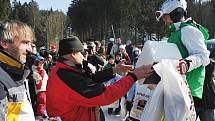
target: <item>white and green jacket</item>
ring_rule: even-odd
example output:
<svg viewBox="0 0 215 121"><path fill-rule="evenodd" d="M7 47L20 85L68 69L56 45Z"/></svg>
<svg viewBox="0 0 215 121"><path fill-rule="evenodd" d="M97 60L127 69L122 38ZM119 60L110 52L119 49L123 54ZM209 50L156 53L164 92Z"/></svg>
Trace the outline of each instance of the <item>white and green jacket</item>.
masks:
<svg viewBox="0 0 215 121"><path fill-rule="evenodd" d="M201 99L202 99L203 87L205 76L205 66L209 64L210 60L209 61L209 56L210 52L207 49L206 45L208 37L209 37L207 29L200 25L195 23L192 19L188 19L187 20L182 22L174 23L169 27L171 32L168 42L176 44L183 58L184 59L191 60L188 72L186 75L186 78L191 89L192 93L192 95Z"/></svg>

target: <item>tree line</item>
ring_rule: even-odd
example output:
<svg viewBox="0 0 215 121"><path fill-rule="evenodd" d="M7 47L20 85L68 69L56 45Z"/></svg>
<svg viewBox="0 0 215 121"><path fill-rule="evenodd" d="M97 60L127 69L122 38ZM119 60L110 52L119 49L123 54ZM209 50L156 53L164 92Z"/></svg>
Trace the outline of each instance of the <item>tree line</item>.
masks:
<svg viewBox="0 0 215 121"><path fill-rule="evenodd" d="M37 45L49 45L52 43L56 43L63 37L66 32L72 33L77 35L84 41L91 39L99 40L106 39L112 37L121 37L124 41L129 39L137 43L142 42L146 39L155 40L160 40L164 37L168 35L168 30L162 22L157 22L154 15L155 11L159 10L160 5L165 0L72 0L67 12L67 15L61 11L46 10L40 10L37 1L32 0L28 3L26 2L22 4L18 1L14 0L10 3L10 0L0 0L0 21L8 19L14 19L22 21L26 23L31 26L34 30L36 34L37 41ZM214 22L215 18L215 0L208 1L202 0L187 0L188 4L188 16L190 16L197 22L208 28L210 33L210 37L214 39L215 33L215 26Z"/></svg>
<svg viewBox="0 0 215 121"><path fill-rule="evenodd" d="M161 40L161 38L165 37L169 33L167 29L162 22L157 22L154 15L155 11L159 10L160 5L165 1L163 0L72 0L72 1L67 14L69 18L69 24L73 29L73 31L77 34L84 40L88 38L94 38L98 40L104 39L109 37L113 37L113 31L111 27L112 25L114 28L114 32L117 37L121 37L124 39L128 39L132 40L136 42L140 41L144 41L144 38L149 39ZM214 24L215 16L215 0L210 1L196 0L187 0L188 4L188 16L192 16L193 19L197 22L208 28L210 32L210 36L212 39L215 35L215 28Z"/></svg>
<svg viewBox="0 0 215 121"><path fill-rule="evenodd" d="M43 45L49 46L53 43L57 43L63 36L65 28L66 25L67 27L67 19L66 15L62 12L57 10L53 11L52 9L48 10L39 10L39 7L37 2L33 0L32 0L28 3L26 2L22 4L19 1L15 0L12 1L12 5L9 0L0 0L0 21L12 19L15 20L19 20L26 23L31 26L34 30L36 35L36 39L37 39L36 43L38 46Z"/></svg>

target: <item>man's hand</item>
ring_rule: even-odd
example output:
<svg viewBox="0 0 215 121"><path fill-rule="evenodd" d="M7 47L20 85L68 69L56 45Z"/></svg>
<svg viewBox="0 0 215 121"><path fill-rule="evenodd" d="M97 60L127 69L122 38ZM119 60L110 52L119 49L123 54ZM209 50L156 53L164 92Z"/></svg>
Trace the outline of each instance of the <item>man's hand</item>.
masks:
<svg viewBox="0 0 215 121"><path fill-rule="evenodd" d="M125 65L126 60L124 58L123 61L122 59L120 63L116 65L117 66L113 68L113 73L122 72L128 72L132 70L133 68L133 66L131 65Z"/></svg>
<svg viewBox="0 0 215 121"><path fill-rule="evenodd" d="M153 69L152 65L144 65L139 67L135 69L134 69L133 73L135 74L138 80L144 78L148 77L153 74L154 69Z"/></svg>

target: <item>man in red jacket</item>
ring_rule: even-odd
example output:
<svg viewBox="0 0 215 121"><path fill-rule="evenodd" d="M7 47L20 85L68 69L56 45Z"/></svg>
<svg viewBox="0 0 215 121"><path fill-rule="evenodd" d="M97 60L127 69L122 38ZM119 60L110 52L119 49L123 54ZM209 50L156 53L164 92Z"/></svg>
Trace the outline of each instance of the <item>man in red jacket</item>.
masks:
<svg viewBox="0 0 215 121"><path fill-rule="evenodd" d="M117 100L126 94L136 80L147 77L153 72L152 66L143 66L135 69L134 71L130 72L123 78L114 84L109 86L104 86L102 83L112 78L114 73L121 71L128 71L132 69L132 67L121 63L117 66L115 68L111 68L95 74L92 74L87 66L87 62L83 61L84 58L82 54L83 46L80 40L75 36L70 36L72 37L61 40L59 44L59 54L60 56L57 62L55 67L51 70L47 86L47 111L49 116L52 117L59 118L63 121L104 121L104 116L99 106L102 106L110 104Z"/></svg>

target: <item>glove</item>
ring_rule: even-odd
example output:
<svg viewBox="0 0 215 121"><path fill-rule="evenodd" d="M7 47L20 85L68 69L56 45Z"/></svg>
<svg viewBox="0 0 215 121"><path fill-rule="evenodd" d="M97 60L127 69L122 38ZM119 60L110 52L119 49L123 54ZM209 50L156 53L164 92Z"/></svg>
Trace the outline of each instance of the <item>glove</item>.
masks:
<svg viewBox="0 0 215 121"><path fill-rule="evenodd" d="M179 60L179 73L182 74L182 75L187 73L189 69L191 60L190 60L183 59Z"/></svg>
<svg viewBox="0 0 215 121"><path fill-rule="evenodd" d="M127 111L131 111L131 109L133 106L133 102L131 101L126 101L126 109Z"/></svg>

